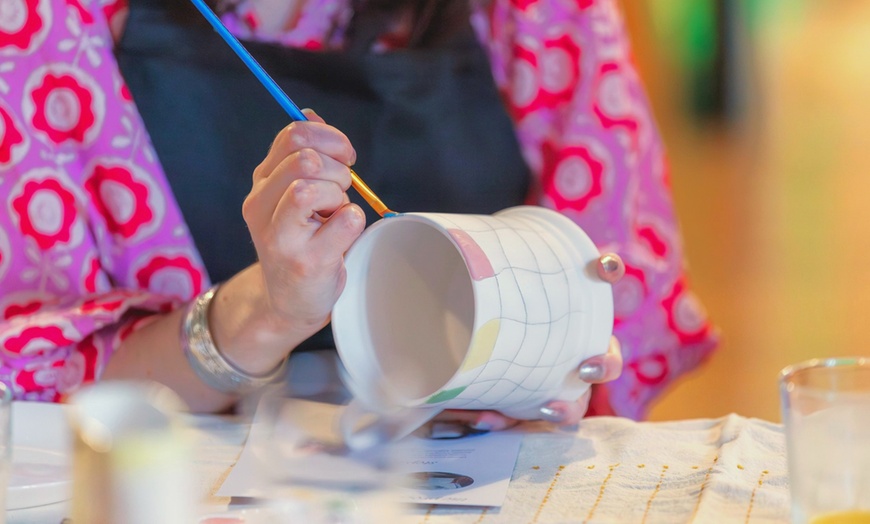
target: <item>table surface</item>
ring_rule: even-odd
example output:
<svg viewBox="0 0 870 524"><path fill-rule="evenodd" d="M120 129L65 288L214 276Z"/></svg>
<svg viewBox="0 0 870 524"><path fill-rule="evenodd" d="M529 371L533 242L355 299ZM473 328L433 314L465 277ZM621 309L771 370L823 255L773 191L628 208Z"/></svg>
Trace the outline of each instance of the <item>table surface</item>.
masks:
<svg viewBox="0 0 870 524"><path fill-rule="evenodd" d="M695 522L700 523L788 523L789 502L784 439L780 424L732 415L721 418L649 423L607 417L586 419L573 431L556 430L540 424L527 427L504 506L497 508L430 506L412 506L403 511L402 522L424 524L614 522L663 523ZM194 464L198 491L213 514L245 507L234 500L213 496L236 461L244 445L249 425L239 418L209 416L187 416L198 447ZM65 503L7 513L8 524L59 523L69 510Z"/></svg>

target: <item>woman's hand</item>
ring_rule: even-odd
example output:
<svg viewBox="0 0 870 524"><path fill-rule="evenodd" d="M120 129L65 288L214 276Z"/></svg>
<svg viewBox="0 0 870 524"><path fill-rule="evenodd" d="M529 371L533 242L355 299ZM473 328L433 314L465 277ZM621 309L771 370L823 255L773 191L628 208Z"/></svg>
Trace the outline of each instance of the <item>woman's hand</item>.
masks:
<svg viewBox="0 0 870 524"><path fill-rule="evenodd" d="M258 262L235 276L220 287L211 308L213 338L217 346L230 361L248 373L261 374L273 369L295 347L327 324L333 306L345 285L346 277L343 256L364 229L366 216L358 206L349 202L346 192L351 183L349 166L355 162L356 154L347 137L306 109L310 121L293 122L279 133L265 159L254 171L251 191L244 201L242 212L258 255Z"/></svg>
<svg viewBox="0 0 870 524"><path fill-rule="evenodd" d="M606 354L594 356L582 362L577 371L581 380L594 384L577 402L553 401L541 408L541 419L564 425L572 425L578 423L587 412L596 384L606 383L617 378L621 373L623 362L619 342L612 336ZM439 438L455 437L473 431L504 430L521 422L495 411L447 410L438 416L432 424L432 438ZM617 254L605 254L600 257L597 269L599 277L612 284L617 282L625 273L624 263ZM604 411L608 406L597 406L598 411Z"/></svg>
<svg viewBox="0 0 870 524"><path fill-rule="evenodd" d="M362 231L365 224L364 212L356 205L349 202L346 192L351 183L349 167L357 157L347 137L336 129L327 125L312 112L307 112L310 122L295 122L286 127L276 138L268 155L253 173L253 188L243 204L243 213L258 255L270 307L277 320L304 327L310 326L312 334L326 324L331 310L344 286L346 275L342 257Z"/></svg>

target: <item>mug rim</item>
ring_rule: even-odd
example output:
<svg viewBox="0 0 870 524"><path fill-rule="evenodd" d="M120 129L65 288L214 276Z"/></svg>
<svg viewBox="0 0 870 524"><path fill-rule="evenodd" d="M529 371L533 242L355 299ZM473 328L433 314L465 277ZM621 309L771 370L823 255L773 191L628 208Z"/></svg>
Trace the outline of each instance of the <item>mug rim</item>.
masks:
<svg viewBox="0 0 870 524"><path fill-rule="evenodd" d="M781 398L785 399L799 389L801 395L822 399L828 399L833 393L843 398L864 398L870 394L870 389L855 391L834 390L814 385L799 385L792 380L803 373L814 370L841 368L842 369L850 368L864 370L870 372L870 358L857 356L844 356L838 357L814 358L792 364L782 369L779 374L778 382Z"/></svg>
<svg viewBox="0 0 870 524"><path fill-rule="evenodd" d="M465 361L466 355L449 377L446 382L433 391L420 397L410 398L396 393L389 383L381 384L376 391L369 391L364 395L354 376L353 372L349 369L343 378L346 386L351 392L354 398L358 398L371 407L386 399L403 408L414 409L427 407L426 400L448 387L461 369L461 363ZM381 235L385 233L381 230L400 222L410 222L423 225L437 232L440 237L450 243L457 254L461 257L463 252L461 247L445 226L433 217L447 215L488 217L493 216L477 213L404 212L394 216L385 217L366 228L363 234L372 235ZM337 307L332 308L332 326L335 348L343 361L347 352L341 350L340 336L336 332L336 317L341 318L340 314L336 316ZM468 266L464 263L464 269L469 280L470 290L476 304L479 296L479 292ZM360 243L356 241L345 255L345 263L356 255L355 251ZM478 312L476 306L473 311L472 326L477 322ZM377 368L381 367L375 358L371 357L369 362ZM346 287L338 301L340 301L347 291Z"/></svg>
<svg viewBox="0 0 870 524"><path fill-rule="evenodd" d="M813 358L788 365L779 372L779 380L784 383L801 372L813 369L846 367L847 366L870 369L870 357L852 356Z"/></svg>
<svg viewBox="0 0 870 524"><path fill-rule="evenodd" d="M371 234L375 231L385 227L403 217L402 221L420 224L432 229L449 242L458 253L464 257L465 250L449 232L450 226L444 224L440 218L453 216L503 220L517 218L533 219L544 222L548 230L561 237L566 237L570 248L576 251L579 260L583 260L584 264L577 266L579 275L583 282L590 281L599 284L590 262L600 256L600 251L580 226L556 211L539 206L520 205L504 209L491 214L473 213L429 212L415 212L403 213L394 217L385 218L369 227L367 233ZM602 346L597 350L603 353L606 349L606 341L612 333L613 311L612 291L608 284L605 293L602 280L600 292L587 289L584 298L595 297L599 300L606 300L606 307L595 315L594 323L607 326L607 336L593 337L594 331L590 331L583 337L592 346ZM448 380L432 393L418 398L403 398L402 406L409 408L425 407L430 397L441 391L452 389L455 380L462 367L461 363ZM370 392L374 398L362 392L355 382L354 373L348 370L348 387L357 398L369 401L374 401L385 392ZM566 387L566 382L571 375L570 369L566 369L562 382L562 388ZM333 308L333 332L337 325L336 319L341 316L335 314L339 308ZM476 300L478 296L478 286L472 281L471 290ZM336 349L342 354L340 335L336 334ZM358 245L354 244L348 252L347 259L350 259ZM478 323L478 309L476 306L474 324ZM471 269L466 265L469 277L474 280ZM581 386L572 383L571 388L575 389ZM601 324L601 320L606 318L606 324ZM463 358L464 363L468 358L467 354ZM584 391L588 384L582 384Z"/></svg>

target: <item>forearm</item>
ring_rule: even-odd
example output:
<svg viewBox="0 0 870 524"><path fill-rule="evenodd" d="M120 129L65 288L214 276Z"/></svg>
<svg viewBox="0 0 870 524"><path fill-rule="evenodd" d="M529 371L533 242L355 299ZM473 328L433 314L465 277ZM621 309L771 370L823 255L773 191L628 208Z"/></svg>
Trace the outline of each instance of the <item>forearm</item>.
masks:
<svg viewBox="0 0 870 524"><path fill-rule="evenodd" d="M258 264L241 272L221 286L209 309L209 327L215 344L226 359L242 370L254 375L262 375L276 368L294 347L319 329L322 325L294 325L276 319L266 299L265 286ZM106 367L102 379L149 379L165 384L177 392L193 412L211 412L221 410L232 404L236 397L211 389L200 380L189 364L179 337L184 312L183 308L159 317L126 338Z"/></svg>
<svg viewBox="0 0 870 524"><path fill-rule="evenodd" d="M192 411L217 411L230 405L234 398L209 388L198 378L188 363L180 344L179 336L181 320L184 314L184 307L156 318L151 322L127 337L108 362L100 380L153 380L169 386L184 400Z"/></svg>

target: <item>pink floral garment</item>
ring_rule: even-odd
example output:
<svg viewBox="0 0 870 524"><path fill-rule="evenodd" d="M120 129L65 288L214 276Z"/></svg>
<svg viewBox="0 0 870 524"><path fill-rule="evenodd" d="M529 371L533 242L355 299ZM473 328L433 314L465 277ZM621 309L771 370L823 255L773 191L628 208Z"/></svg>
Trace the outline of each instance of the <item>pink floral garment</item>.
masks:
<svg viewBox="0 0 870 524"><path fill-rule="evenodd" d="M3 347L1 379L15 385L17 395L52 399L97 376L129 323L126 319L176 305L172 298L191 298L206 285L204 273L111 56L106 17L119 10L119 1L98 6L95 0L0 0L13 8L0 9L0 112L4 118L0 144L0 193L11 213L0 222L0 282L5 320L0 326ZM695 366L716 346L715 334L685 279L680 239L670 195L664 151L631 57L621 18L613 0L495 0L476 9L472 20L491 57L493 74L516 125L522 150L538 181L529 201L560 210L581 225L603 250L619 252L628 264L626 277L615 287L616 329L627 363L622 377L607 387L609 399L618 414L640 418L655 395L675 378ZM349 0L307 0L293 29L277 35L258 34L254 11L244 5L223 18L236 34L315 50L334 46L350 14Z"/></svg>
<svg viewBox="0 0 870 524"><path fill-rule="evenodd" d="M147 315L172 308L201 292L208 285L206 275L160 169L137 111L120 77L112 53L112 42L104 12L110 12L114 6L75 0L0 0L0 200L5 210L0 216L0 380L12 386L16 398L55 400L98 377L122 337Z"/></svg>
<svg viewBox="0 0 870 524"><path fill-rule="evenodd" d="M558 210L580 224L602 250L620 253L627 265L626 276L614 288L616 320L615 333L622 345L626 365L621 378L606 386L609 402L618 414L642 419L651 401L674 379L697 366L716 346L717 336L696 296L691 292L685 275L680 234L672 203L665 152L631 54L623 22L614 0L492 0L476 2L472 22L490 57L493 75L514 121L524 157L537 177L537 186L528 201ZM324 36L349 19L349 0L309 0L302 8L295 28L278 35L257 34L256 10L245 4L223 19L240 35L316 50L337 44Z"/></svg>

